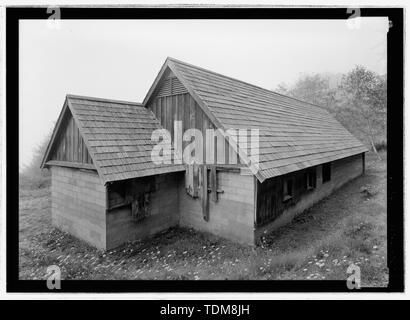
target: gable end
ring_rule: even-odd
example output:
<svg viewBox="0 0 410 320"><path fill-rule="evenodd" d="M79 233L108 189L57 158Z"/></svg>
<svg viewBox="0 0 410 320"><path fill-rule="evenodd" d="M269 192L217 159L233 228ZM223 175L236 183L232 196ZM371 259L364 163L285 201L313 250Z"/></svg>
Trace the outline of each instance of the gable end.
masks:
<svg viewBox="0 0 410 320"><path fill-rule="evenodd" d="M86 145L78 127L72 115L71 111L68 107L64 106L62 113L54 131L48 148L42 163L42 167L52 165L62 165L70 167L93 169L95 169L91 156Z"/></svg>

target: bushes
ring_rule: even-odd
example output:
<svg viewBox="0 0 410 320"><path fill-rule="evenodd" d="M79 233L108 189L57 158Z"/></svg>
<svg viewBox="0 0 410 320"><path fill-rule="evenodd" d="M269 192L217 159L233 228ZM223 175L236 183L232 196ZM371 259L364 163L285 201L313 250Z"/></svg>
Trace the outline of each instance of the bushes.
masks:
<svg viewBox="0 0 410 320"><path fill-rule="evenodd" d="M23 168L20 174L19 180L20 188L27 189L37 189L44 188L50 186L51 182L51 174L50 170L46 169L40 169L41 162L45 153L47 146L51 136L51 131L37 147L34 151L32 159L29 165Z"/></svg>
<svg viewBox="0 0 410 320"><path fill-rule="evenodd" d="M376 142L375 145L376 150L379 151L387 150L387 142L385 141L378 141L380 142Z"/></svg>

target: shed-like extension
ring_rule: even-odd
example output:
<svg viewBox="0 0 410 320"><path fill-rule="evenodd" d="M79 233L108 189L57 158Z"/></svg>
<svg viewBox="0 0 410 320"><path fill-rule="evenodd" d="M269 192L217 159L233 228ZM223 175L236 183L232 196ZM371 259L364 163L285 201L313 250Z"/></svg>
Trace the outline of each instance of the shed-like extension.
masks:
<svg viewBox="0 0 410 320"><path fill-rule="evenodd" d="M50 167L52 174L52 221L54 225L102 249L110 248L121 243L116 240L118 230L118 237L124 238L122 227L118 227L115 232L111 232L118 224L118 219L113 219L109 212L122 206L130 206L134 200L131 188L117 188L117 181L131 186L133 179L157 175L163 175L157 180L162 180L176 172L186 171L183 165L157 165L151 162L151 151L155 143L150 139L153 130L162 128L159 122L150 111L134 103L68 95L54 130L42 163L42 167ZM166 189L166 182L157 187L158 198L152 199L152 210L170 204L162 198L169 198L176 203L177 198L175 185L174 196L168 194L172 188ZM164 229L174 224L172 220L168 221L166 217L160 216L148 220L157 221L157 225L149 227L145 232L149 234L162 228L158 220L163 221ZM134 187L134 193L138 188Z"/></svg>
<svg viewBox="0 0 410 320"><path fill-rule="evenodd" d="M344 183L364 172L364 153L368 150L323 108L258 87L169 57L165 62L142 104L68 95L42 163L42 167L52 167L52 217L55 225L100 248L108 249L128 241L146 236L175 225L187 226L206 231L243 243L252 244L262 235L290 221L294 216L329 194ZM181 141L174 124L177 120L182 127L182 133L189 129L198 129L205 138L207 129L259 129L259 168L249 161L248 152L229 139L229 134L215 137L215 146L203 146L204 160L214 150L214 162L199 165L171 164L156 165L151 159L151 151L156 142L150 141L153 130L164 128L170 132L172 140ZM182 141L183 149L190 141Z"/></svg>

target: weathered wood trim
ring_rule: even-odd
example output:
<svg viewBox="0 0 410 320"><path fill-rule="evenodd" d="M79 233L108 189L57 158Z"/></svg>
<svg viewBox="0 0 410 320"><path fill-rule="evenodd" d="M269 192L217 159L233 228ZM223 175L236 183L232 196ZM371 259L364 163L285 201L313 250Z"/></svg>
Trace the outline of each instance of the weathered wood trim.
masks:
<svg viewBox="0 0 410 320"><path fill-rule="evenodd" d="M94 165L91 164L74 162L66 161L51 160L45 163L47 164L44 165L51 166L57 166L74 168L90 170L97 171Z"/></svg>
<svg viewBox="0 0 410 320"><path fill-rule="evenodd" d="M254 175L253 179L254 183L254 217L254 229L256 229L257 225L257 210L258 192L258 186L259 182L257 178Z"/></svg>
<svg viewBox="0 0 410 320"><path fill-rule="evenodd" d="M132 206L132 202L128 202L130 203L121 203L116 205L110 206L112 207L107 206L107 211L110 212L110 211L124 207L129 207L127 206L131 207Z"/></svg>
<svg viewBox="0 0 410 320"><path fill-rule="evenodd" d="M142 106L146 108L148 103L152 96L166 69L167 69L168 65L169 58L167 58L167 59L163 65L162 66L158 74L150 88L147 94L142 103Z"/></svg>
<svg viewBox="0 0 410 320"><path fill-rule="evenodd" d="M218 185L217 178L217 174L216 167L214 166L210 166L210 180L212 201L217 202L218 200L218 194L217 189Z"/></svg>
<svg viewBox="0 0 410 320"><path fill-rule="evenodd" d="M84 100L95 101L99 101L109 103L122 104L129 105L142 106L142 104L140 103L129 101L117 100L111 99L107 99L95 97L85 96L69 94L67 94L66 97L68 98Z"/></svg>
<svg viewBox="0 0 410 320"><path fill-rule="evenodd" d="M53 132L50 140L47 146L46 151L44 155L41 163L40 168L43 168L45 164L49 159L50 153L58 132L60 131L60 127L65 114L68 108L67 96L64 103L64 104L59 116L56 124L53 130Z"/></svg>
<svg viewBox="0 0 410 320"><path fill-rule="evenodd" d="M205 221L209 221L209 211L208 182L208 169L206 165L201 165L202 171L202 209L203 217Z"/></svg>
<svg viewBox="0 0 410 320"><path fill-rule="evenodd" d="M362 173L364 176L365 172L365 152L363 152L362 155Z"/></svg>

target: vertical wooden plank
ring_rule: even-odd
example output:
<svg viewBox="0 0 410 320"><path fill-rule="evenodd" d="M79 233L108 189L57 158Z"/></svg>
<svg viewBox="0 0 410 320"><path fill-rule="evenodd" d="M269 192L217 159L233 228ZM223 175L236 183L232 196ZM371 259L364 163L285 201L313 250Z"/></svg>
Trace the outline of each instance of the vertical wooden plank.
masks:
<svg viewBox="0 0 410 320"><path fill-rule="evenodd" d="M163 111L162 109L163 115L163 126L168 130L169 130L168 123L169 114L168 101L168 97L163 97Z"/></svg>
<svg viewBox="0 0 410 320"><path fill-rule="evenodd" d="M184 126L183 124L184 130L188 130L186 129L190 128L190 95L186 94L187 95L184 95L183 116L183 118Z"/></svg>
<svg viewBox="0 0 410 320"><path fill-rule="evenodd" d="M190 97L187 93L184 97L183 102L184 100L183 109L183 128L184 132L188 129L190 128ZM183 142L183 149L187 146L188 142L184 141Z"/></svg>
<svg viewBox="0 0 410 320"><path fill-rule="evenodd" d="M254 183L254 202L253 207L254 205L254 225L257 226L258 222L258 209L257 205L258 201L258 181L256 177L255 176L253 177Z"/></svg>
<svg viewBox="0 0 410 320"><path fill-rule="evenodd" d="M225 141L225 148L224 146L225 152L225 164L229 164L229 144L226 138Z"/></svg>
<svg viewBox="0 0 410 320"><path fill-rule="evenodd" d="M73 143L74 161L76 162L80 162L79 159L78 154L79 156L78 149L78 132L77 127L74 122L73 131Z"/></svg>
<svg viewBox="0 0 410 320"><path fill-rule="evenodd" d="M200 129L202 133L203 137L203 159L204 163L207 163L207 153L209 152L208 147L209 149L209 143L207 140L206 131L208 128L208 123L206 115L201 111L201 116L202 120L200 125Z"/></svg>
<svg viewBox="0 0 410 320"><path fill-rule="evenodd" d="M192 167L193 171L193 197L198 197L199 178L199 169L198 164L194 163Z"/></svg>
<svg viewBox="0 0 410 320"><path fill-rule="evenodd" d="M71 118L70 127L69 140L70 138L70 153L71 161L75 161L74 156L74 124L75 126L74 120L75 119Z"/></svg>
<svg viewBox="0 0 410 320"><path fill-rule="evenodd" d="M183 124L183 122L184 116L183 118L184 112L183 107L184 105L185 95L181 94L182 95L178 95L178 120L182 122ZM183 126L182 124L182 128L184 128Z"/></svg>
<svg viewBox="0 0 410 320"><path fill-rule="evenodd" d="M238 159L237 157L237 153L233 147L234 146L229 145L229 151L228 149L229 157L229 164L238 164L237 159Z"/></svg>
<svg viewBox="0 0 410 320"><path fill-rule="evenodd" d="M157 107L156 100L155 100L151 102L150 107L154 115L157 117Z"/></svg>
<svg viewBox="0 0 410 320"><path fill-rule="evenodd" d="M363 151L362 156L362 174L365 174L365 154Z"/></svg>
<svg viewBox="0 0 410 320"><path fill-rule="evenodd" d="M217 194L217 174L216 167L217 166L213 165L211 166L210 167L210 185L211 191L212 201L217 202L218 199Z"/></svg>
<svg viewBox="0 0 410 320"><path fill-rule="evenodd" d="M196 128L196 107L194 99L190 96L190 128Z"/></svg>
<svg viewBox="0 0 410 320"><path fill-rule="evenodd" d="M202 165L202 207L203 217L205 221L209 221L209 210L208 191L208 170L206 164Z"/></svg>
<svg viewBox="0 0 410 320"><path fill-rule="evenodd" d="M227 164L226 159L225 147L226 143L224 138L222 138L222 136L218 131L218 135L216 141L216 154L217 164Z"/></svg>
<svg viewBox="0 0 410 320"><path fill-rule="evenodd" d="M161 124L165 129L166 127L166 97L162 97L161 100Z"/></svg>
<svg viewBox="0 0 410 320"><path fill-rule="evenodd" d="M83 161L84 163L88 163L88 153L86 145L83 139L82 140L82 145Z"/></svg>
<svg viewBox="0 0 410 320"><path fill-rule="evenodd" d="M71 133L70 138L71 136L71 147L72 153L71 158L72 156L72 161L76 162L75 155L76 155L75 142L74 136L75 132L75 123L73 118L72 117Z"/></svg>
<svg viewBox="0 0 410 320"><path fill-rule="evenodd" d="M78 146L78 158L80 163L84 163L83 156L83 151L82 138L78 128L77 129Z"/></svg>
<svg viewBox="0 0 410 320"><path fill-rule="evenodd" d="M173 141L174 137L174 125L173 125L175 117L175 108L176 110L175 96L171 96L167 98L169 99L169 105L168 120L169 124L168 122L169 129L168 129L171 135L171 141Z"/></svg>
<svg viewBox="0 0 410 320"><path fill-rule="evenodd" d="M61 145L62 147L61 140L61 136L60 134L57 138L57 147L55 153L55 157L57 160L61 160Z"/></svg>
<svg viewBox="0 0 410 320"><path fill-rule="evenodd" d="M72 126L73 122L72 118L71 118L68 123L68 125L66 135L68 144L67 155L68 161L73 161L72 156Z"/></svg>
<svg viewBox="0 0 410 320"><path fill-rule="evenodd" d="M161 100L162 99L158 98L156 100L156 117L161 124L162 124L161 119Z"/></svg>
<svg viewBox="0 0 410 320"><path fill-rule="evenodd" d="M68 148L67 135L67 129L68 125L66 122L66 127L65 127L63 139L64 139L64 144L63 155L63 159L64 161L68 161L67 152Z"/></svg>

